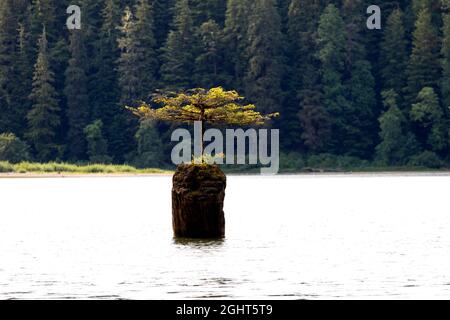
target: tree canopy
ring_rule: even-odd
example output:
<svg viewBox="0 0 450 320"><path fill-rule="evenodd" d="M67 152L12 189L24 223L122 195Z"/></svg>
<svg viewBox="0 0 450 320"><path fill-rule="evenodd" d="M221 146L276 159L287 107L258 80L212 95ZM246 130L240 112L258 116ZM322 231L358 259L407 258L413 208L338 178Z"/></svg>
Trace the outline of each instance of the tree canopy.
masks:
<svg viewBox="0 0 450 320"><path fill-rule="evenodd" d="M180 122L191 123L196 121L200 121L204 123L238 125L244 126L253 125L262 125L274 117L278 116L278 113L263 115L255 110L256 106L253 104L242 104L244 97L240 96L236 91L226 91L220 87L209 89L198 88L179 93L172 92L164 94L160 93L155 94L153 100L157 104L163 105L163 108L153 108L147 104L144 104L138 108L128 108L141 118L173 122Z"/></svg>

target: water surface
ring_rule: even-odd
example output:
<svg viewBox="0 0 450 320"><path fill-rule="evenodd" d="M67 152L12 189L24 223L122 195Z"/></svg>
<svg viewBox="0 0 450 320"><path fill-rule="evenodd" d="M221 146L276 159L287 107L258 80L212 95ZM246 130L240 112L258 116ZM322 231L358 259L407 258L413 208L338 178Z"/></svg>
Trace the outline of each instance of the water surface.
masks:
<svg viewBox="0 0 450 320"><path fill-rule="evenodd" d="M375 176L366 175L338 176L319 176L259 177L229 177L226 201L227 237L222 241L177 241L172 238L170 197L171 177L40 179L0 179L0 299L87 299L183 299L206 298L259 299L349 299L364 298L375 299L450 298L450 208L449 203L450 177L445 175Z"/></svg>

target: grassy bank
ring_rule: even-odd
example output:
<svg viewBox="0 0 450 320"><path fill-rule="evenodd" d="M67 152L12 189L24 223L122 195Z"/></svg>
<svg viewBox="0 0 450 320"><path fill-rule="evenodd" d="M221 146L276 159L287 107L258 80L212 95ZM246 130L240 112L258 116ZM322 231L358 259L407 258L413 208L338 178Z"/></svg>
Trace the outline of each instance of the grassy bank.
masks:
<svg viewBox="0 0 450 320"><path fill-rule="evenodd" d="M173 171L156 168L139 169L128 165L117 165L95 164L82 165L76 164L51 162L49 163L37 163L25 162L14 164L8 162L0 161L0 175L22 174L49 175L57 174L70 175L87 175L92 174L103 175L122 175L172 174ZM281 167L279 173L284 174L326 173L366 173L389 172L448 172L449 168L431 168L412 166L401 166L397 167L381 166L372 165L368 163L364 165L344 166L321 165L309 167ZM256 166L225 166L221 167L226 174L260 174L260 167Z"/></svg>
<svg viewBox="0 0 450 320"><path fill-rule="evenodd" d="M0 173L14 173L23 174L27 173L44 174L119 174L163 174L171 172L160 169L155 169L151 168L145 169L138 169L134 167L126 165L114 165L98 164L80 165L65 163L36 163L24 162L16 164L12 164L8 162L0 162Z"/></svg>

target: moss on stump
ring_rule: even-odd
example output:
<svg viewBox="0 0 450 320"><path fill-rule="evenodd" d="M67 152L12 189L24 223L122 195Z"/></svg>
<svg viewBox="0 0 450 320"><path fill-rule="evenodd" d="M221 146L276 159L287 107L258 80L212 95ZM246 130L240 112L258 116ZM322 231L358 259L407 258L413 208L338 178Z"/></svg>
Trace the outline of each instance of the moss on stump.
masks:
<svg viewBox="0 0 450 320"><path fill-rule="evenodd" d="M172 208L174 237L195 238L205 239L214 238L221 238L225 236L225 219L223 210L226 185L226 177L219 167L214 165L179 165L173 178L172 201Z"/></svg>

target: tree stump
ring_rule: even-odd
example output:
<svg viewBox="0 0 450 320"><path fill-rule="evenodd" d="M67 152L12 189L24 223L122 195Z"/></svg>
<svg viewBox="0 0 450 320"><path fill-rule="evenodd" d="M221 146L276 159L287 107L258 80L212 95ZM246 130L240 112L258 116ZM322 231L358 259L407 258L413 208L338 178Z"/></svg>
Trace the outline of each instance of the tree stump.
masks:
<svg viewBox="0 0 450 320"><path fill-rule="evenodd" d="M223 210L226 185L226 176L217 165L179 165L173 178L172 201L172 212L174 236L176 237L204 239L221 238L225 236L225 219Z"/></svg>

